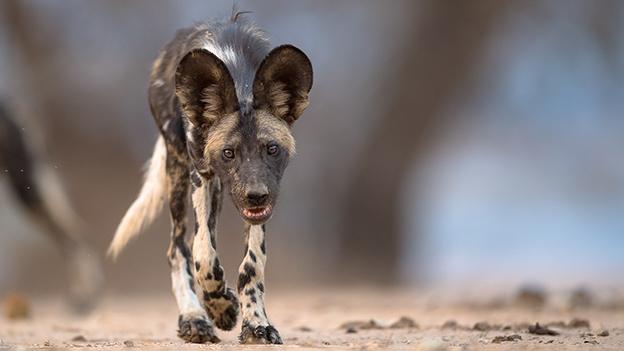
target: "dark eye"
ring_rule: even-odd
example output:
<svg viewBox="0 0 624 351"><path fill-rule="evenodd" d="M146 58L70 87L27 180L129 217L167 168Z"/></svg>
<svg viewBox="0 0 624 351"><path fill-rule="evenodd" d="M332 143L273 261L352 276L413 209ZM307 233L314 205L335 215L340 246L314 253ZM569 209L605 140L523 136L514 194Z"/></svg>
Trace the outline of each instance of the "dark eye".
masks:
<svg viewBox="0 0 624 351"><path fill-rule="evenodd" d="M231 149L224 149L222 153L224 158L229 160L234 159L235 155L233 150Z"/></svg>
<svg viewBox="0 0 624 351"><path fill-rule="evenodd" d="M278 155L279 151L279 146L272 144L267 147L267 153L272 156L274 156Z"/></svg>

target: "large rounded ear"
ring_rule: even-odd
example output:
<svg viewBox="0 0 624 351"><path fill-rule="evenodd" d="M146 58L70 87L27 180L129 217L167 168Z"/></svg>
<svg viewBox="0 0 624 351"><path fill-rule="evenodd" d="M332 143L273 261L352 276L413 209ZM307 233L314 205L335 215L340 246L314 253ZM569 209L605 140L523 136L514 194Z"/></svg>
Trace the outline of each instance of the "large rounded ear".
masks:
<svg viewBox="0 0 624 351"><path fill-rule="evenodd" d="M204 49L196 49L185 55L178 65L175 76L176 94L185 117L194 125L199 126L206 124L210 125L221 117L238 110L238 102L234 82L225 64L215 55Z"/></svg>
<svg viewBox="0 0 624 351"><path fill-rule="evenodd" d="M299 49L291 45L283 45L272 50L260 65L255 77L253 88L254 104L256 108L266 108L274 115L284 120L290 125L301 116L309 102L308 94L312 87L313 77L312 65L307 56Z"/></svg>

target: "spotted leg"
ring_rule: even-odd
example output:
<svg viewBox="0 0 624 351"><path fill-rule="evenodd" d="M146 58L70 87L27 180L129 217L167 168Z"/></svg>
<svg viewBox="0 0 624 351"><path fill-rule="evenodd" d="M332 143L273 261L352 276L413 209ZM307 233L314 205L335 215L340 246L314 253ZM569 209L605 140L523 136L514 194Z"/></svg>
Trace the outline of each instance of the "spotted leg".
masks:
<svg viewBox="0 0 624 351"><path fill-rule="evenodd" d="M172 230L168 256L171 267L172 287L179 309L178 328L178 336L186 341L195 343L218 342L219 340L214 333L212 323L208 317L194 291L194 283L191 268L191 252L185 240L185 226L186 204L188 194L189 172L184 162L174 156L172 152L168 150L167 165L167 172Z"/></svg>
<svg viewBox="0 0 624 351"><path fill-rule="evenodd" d="M247 225L246 230L247 249L242 263L239 269L238 288L239 297L241 304L243 321L241 333L238 340L242 343L282 344L281 338L278 332L270 323L267 317L264 302L264 271L266 260L265 237L265 229L264 225Z"/></svg>
<svg viewBox="0 0 624 351"><path fill-rule="evenodd" d="M224 272L219 260L216 250L216 231L217 217L220 211L222 196L220 181L215 175L209 180L200 176L198 172L192 171L191 178L193 188L192 199L196 222L195 227L195 236L193 245L194 275L197 286L196 291L206 311L217 327L224 330L231 330L236 325L239 309L238 300L234 291L227 287L224 277Z"/></svg>

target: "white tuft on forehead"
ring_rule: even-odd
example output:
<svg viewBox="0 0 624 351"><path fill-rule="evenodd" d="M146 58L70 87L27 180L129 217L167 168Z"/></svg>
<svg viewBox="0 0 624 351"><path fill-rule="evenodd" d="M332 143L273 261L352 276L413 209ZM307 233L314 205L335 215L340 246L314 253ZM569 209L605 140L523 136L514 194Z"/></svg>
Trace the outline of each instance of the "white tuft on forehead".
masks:
<svg viewBox="0 0 624 351"><path fill-rule="evenodd" d="M199 44L201 48L210 52L220 59L226 66L234 82L238 99L240 103L251 103L253 100L253 82L257 68L270 50L270 45L265 33L253 24L241 19L234 22L213 24L209 34L200 39Z"/></svg>
<svg viewBox="0 0 624 351"><path fill-rule="evenodd" d="M216 56L221 60L229 67L236 67L238 63L238 56L235 51L233 47L228 45L224 46L219 46L215 45L215 43L210 40L205 40L203 44L202 48L210 52Z"/></svg>

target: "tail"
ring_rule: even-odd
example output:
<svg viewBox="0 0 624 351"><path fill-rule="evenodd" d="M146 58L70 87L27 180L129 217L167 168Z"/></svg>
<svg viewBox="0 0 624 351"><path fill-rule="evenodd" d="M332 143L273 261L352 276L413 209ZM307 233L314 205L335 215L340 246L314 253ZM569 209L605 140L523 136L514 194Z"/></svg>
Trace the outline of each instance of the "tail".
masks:
<svg viewBox="0 0 624 351"><path fill-rule="evenodd" d="M149 162L149 166L146 172L143 186L137 198L129 208L118 227L108 250L108 255L115 259L131 239L137 236L147 225L151 224L162 208L165 198L167 189L166 174L166 148L164 140L161 135L156 144L152 158Z"/></svg>

